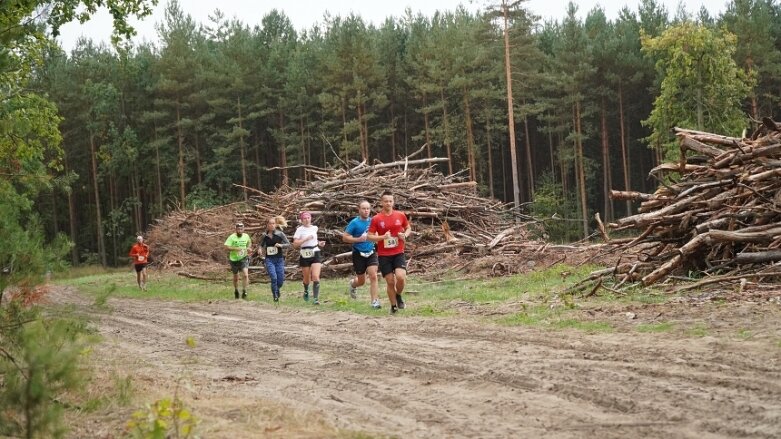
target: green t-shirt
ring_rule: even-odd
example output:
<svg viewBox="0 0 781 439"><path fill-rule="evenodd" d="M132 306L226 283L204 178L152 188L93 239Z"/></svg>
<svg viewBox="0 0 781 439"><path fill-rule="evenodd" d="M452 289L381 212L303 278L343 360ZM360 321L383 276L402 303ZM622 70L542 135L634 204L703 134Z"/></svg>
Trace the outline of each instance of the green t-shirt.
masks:
<svg viewBox="0 0 781 439"><path fill-rule="evenodd" d="M229 259L232 261L239 261L245 258L251 245L251 239L249 233L243 233L241 237L238 237L236 233L232 233L226 240L224 245L231 247L240 247L244 250L237 251L233 250L230 251Z"/></svg>

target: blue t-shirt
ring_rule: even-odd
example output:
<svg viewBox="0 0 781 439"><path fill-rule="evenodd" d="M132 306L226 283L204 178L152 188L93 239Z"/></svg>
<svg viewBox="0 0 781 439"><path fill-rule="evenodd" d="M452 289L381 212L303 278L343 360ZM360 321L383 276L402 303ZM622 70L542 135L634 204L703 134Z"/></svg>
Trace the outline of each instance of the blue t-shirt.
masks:
<svg viewBox="0 0 781 439"><path fill-rule="evenodd" d="M371 221L371 217L365 220L361 219L359 215L353 219L345 228L345 232L356 238L358 238L368 231ZM374 243L368 240L364 242L355 243L352 245L354 250L367 253L374 250Z"/></svg>

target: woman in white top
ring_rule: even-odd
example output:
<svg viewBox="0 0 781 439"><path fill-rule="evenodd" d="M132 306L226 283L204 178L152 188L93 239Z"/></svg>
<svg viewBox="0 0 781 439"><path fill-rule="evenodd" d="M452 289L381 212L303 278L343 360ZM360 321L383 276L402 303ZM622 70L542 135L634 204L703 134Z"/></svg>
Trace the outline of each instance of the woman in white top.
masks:
<svg viewBox="0 0 781 439"><path fill-rule="evenodd" d="M305 211L300 214L299 219L301 224L296 230L293 239L293 246L299 249L300 256L299 265L302 269L302 273L304 289L304 300L308 302L309 296L309 283L312 282L313 286L313 304L319 305L319 288L320 284L319 279L321 267L320 247L325 246L325 241L318 241L317 235L318 227L311 224L312 218L311 213Z"/></svg>

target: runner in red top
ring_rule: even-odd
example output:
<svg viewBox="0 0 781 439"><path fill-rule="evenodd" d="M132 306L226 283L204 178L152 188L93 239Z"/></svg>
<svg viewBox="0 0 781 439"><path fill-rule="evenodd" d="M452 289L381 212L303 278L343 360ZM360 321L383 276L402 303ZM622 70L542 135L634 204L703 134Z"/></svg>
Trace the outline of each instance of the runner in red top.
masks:
<svg viewBox="0 0 781 439"><path fill-rule="evenodd" d="M149 246L143 242L143 236L139 235L137 238L137 243L132 246L129 255L132 259L137 276L137 281L139 288L145 291L146 289L147 275L146 269L148 262L149 252Z"/></svg>
<svg viewBox="0 0 781 439"><path fill-rule="evenodd" d="M405 214L394 210L394 198L392 193L385 191L381 197L381 212L373 217L367 235L368 239L377 243L379 267L383 277L386 281L387 287L387 293L392 306L390 311L393 315L399 309L405 309L405 304L402 295L406 279L406 261L404 252L405 242L411 233L411 226Z"/></svg>

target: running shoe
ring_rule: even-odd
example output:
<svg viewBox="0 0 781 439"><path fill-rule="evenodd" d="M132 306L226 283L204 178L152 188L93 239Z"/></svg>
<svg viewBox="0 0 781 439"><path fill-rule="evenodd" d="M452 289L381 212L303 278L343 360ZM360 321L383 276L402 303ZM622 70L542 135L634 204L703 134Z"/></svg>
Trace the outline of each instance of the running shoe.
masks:
<svg viewBox="0 0 781 439"><path fill-rule="evenodd" d="M242 298L243 299L247 299L247 292L245 291L243 291L241 296Z"/></svg>
<svg viewBox="0 0 781 439"><path fill-rule="evenodd" d="M240 291L236 290L234 292L235 299L239 299L240 295L239 296L239 292Z"/></svg>
<svg viewBox="0 0 781 439"><path fill-rule="evenodd" d="M303 299L306 301L310 300L309 299L309 292L307 291L305 291L303 295Z"/></svg>
<svg viewBox="0 0 781 439"><path fill-rule="evenodd" d="M381 308L381 304L379 300L380 299L374 299L371 304L372 308L376 309L380 309Z"/></svg>
<svg viewBox="0 0 781 439"><path fill-rule="evenodd" d="M398 309L397 306L393 305L391 305L390 314L394 314L396 313Z"/></svg>
<svg viewBox="0 0 781 439"><path fill-rule="evenodd" d="M352 281L351 279L348 283L349 287L348 293L349 293L350 298L355 299L357 299L357 290L356 288L352 286Z"/></svg>
<svg viewBox="0 0 781 439"><path fill-rule="evenodd" d="M274 296L273 300L274 302L278 302L279 301L279 297L278 296Z"/></svg>
<svg viewBox="0 0 781 439"><path fill-rule="evenodd" d="M406 306L405 303L400 294L396 294L397 303L398 305L398 309L405 309Z"/></svg>
<svg viewBox="0 0 781 439"><path fill-rule="evenodd" d="M313 302L313 305L319 305L320 303L318 298L315 298Z"/></svg>

